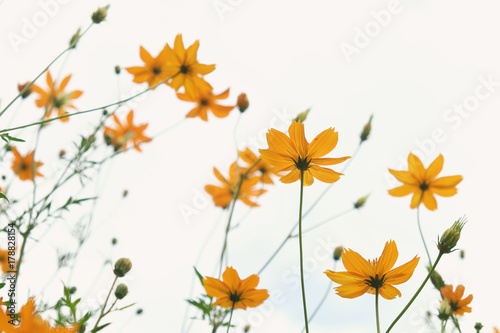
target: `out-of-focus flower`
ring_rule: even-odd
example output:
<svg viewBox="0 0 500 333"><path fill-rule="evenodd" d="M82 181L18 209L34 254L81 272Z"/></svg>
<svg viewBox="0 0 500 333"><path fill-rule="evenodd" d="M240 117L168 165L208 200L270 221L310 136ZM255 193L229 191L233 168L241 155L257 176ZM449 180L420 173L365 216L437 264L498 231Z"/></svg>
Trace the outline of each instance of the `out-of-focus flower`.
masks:
<svg viewBox="0 0 500 333"><path fill-rule="evenodd" d="M332 281L342 285L335 288L338 295L345 298L355 298L367 293L374 294L378 291L381 296L387 299L393 299L401 295L400 291L393 286L406 282L412 275L419 261L417 256L407 263L396 268L392 269L395 264L398 257L398 251L395 241L388 241L385 246L382 254L379 259L370 260L366 260L356 252L349 249L342 252L342 262L347 271L345 272L334 272L330 270L324 272Z"/></svg>
<svg viewBox="0 0 500 333"><path fill-rule="evenodd" d="M223 275L221 280L210 277L206 277L203 280L203 284L206 291L209 296L217 298L217 301L212 305L225 308L244 309L248 307L255 307L263 303L269 296L267 290L263 289L255 289L257 286L260 278L254 274L243 280L240 279L237 271L231 267L227 267Z"/></svg>
<svg viewBox="0 0 500 333"><path fill-rule="evenodd" d="M77 90L67 93L64 91L71 77L71 75L66 76L61 82L58 87L54 81L49 71L47 71L46 81L48 86L46 91L34 83L32 86L33 91L39 94L38 98L35 102L38 107L46 109L44 117L46 119L50 118L52 111L56 109L59 117L69 113L65 110L68 108L76 108L72 103L73 100L81 96L84 92ZM64 122L69 121L69 117L59 119Z"/></svg>
<svg viewBox="0 0 500 333"><path fill-rule="evenodd" d="M142 83L147 82L150 87L154 86L161 82L166 81L170 77L168 74L166 69L167 65L167 51L165 47L157 57L152 57L148 51L141 46L140 47L140 56L143 61L146 65L142 66L130 67L126 68L127 71L134 76L133 82L138 83ZM115 70L116 73L116 68L120 69L116 65Z"/></svg>
<svg viewBox="0 0 500 333"><path fill-rule="evenodd" d="M240 200L249 206L254 207L259 205L249 199L259 196L267 191L264 189L254 189L255 185L259 183L260 177L255 177L242 179L245 169L237 166L236 161L230 166L229 179L224 178L220 172L214 167L214 173L218 180L222 183L221 186L210 185L206 185L204 190L212 196L215 205L223 208L227 208L238 192L238 186L240 186L238 198ZM238 173L236 170L238 167Z"/></svg>
<svg viewBox="0 0 500 333"><path fill-rule="evenodd" d="M333 127L322 132L309 144L305 137L304 130L304 125L299 121L293 121L289 129L290 138L286 134L271 128L267 134L267 141L270 149L259 149L263 160L274 167L277 172L284 171L290 171L287 175L281 177L280 181L284 183L290 183L300 180L302 171L304 175L304 186L308 186L312 184L315 178L323 182L332 183L340 179L341 173L319 166L322 165L331 165L338 164L351 157L348 156L339 158L322 158L327 154L333 150L336 146L338 141L338 134Z"/></svg>
<svg viewBox="0 0 500 333"><path fill-rule="evenodd" d="M205 90L201 89L197 89L194 97L184 93L177 93L178 98L184 101L193 102L197 103L196 107L191 110L186 116L186 117L190 118L199 117L206 122L208 119L207 114L209 110L218 118L223 118L229 115L230 111L235 108L232 106L226 106L218 105L217 102L219 100L226 99L229 95L229 89L218 95L214 95L212 89Z"/></svg>
<svg viewBox="0 0 500 333"><path fill-rule="evenodd" d="M0 249L0 264L2 272L4 272L4 273L11 270L9 267L8 258L9 257L8 252L10 251Z"/></svg>
<svg viewBox="0 0 500 333"><path fill-rule="evenodd" d="M168 44L164 47L167 53L168 64L166 67L166 72L169 77L175 76L169 84L173 88L177 91L182 86L184 86L185 92L191 98L195 98L197 89L206 90L210 90L213 88L202 77L215 69L215 65L210 65L200 64L197 59L197 52L199 45L199 41L197 41L186 49L185 48L182 39L182 35L178 34L175 39L173 50Z"/></svg>
<svg viewBox="0 0 500 333"><path fill-rule="evenodd" d="M472 302L473 296L472 294L463 299L462 298L464 294L465 289L463 285L457 285L455 292L452 285L447 285L441 288L441 292L443 299L448 301L451 307L452 314L463 316L465 312L471 313L471 308L467 305Z"/></svg>
<svg viewBox="0 0 500 333"><path fill-rule="evenodd" d="M141 151L139 145L144 142L150 142L152 139L144 135L143 133L148 126L147 123L136 126L133 122L134 112L132 109L128 114L126 120L126 124L122 123L114 113L113 118L116 124L116 128L104 127L104 135L106 142L114 147L116 151L121 150L126 150L130 143L133 145L136 150Z"/></svg>
<svg viewBox="0 0 500 333"><path fill-rule="evenodd" d="M12 147L12 152L14 155L14 159L11 168L18 176L22 180L29 180L33 181L33 175L43 177L43 175L37 169L44 164L41 162L33 162L34 155L34 151L32 151L25 156L22 156L18 151L16 147ZM35 170L33 171L33 166Z"/></svg>
<svg viewBox="0 0 500 333"><path fill-rule="evenodd" d="M404 183L402 186L389 190L389 194L393 196L400 197L413 193L410 208L417 208L421 202L430 210L437 210L437 203L434 194L446 197L454 196L457 192L456 185L462 181L463 177L459 175L437 178L443 167L444 159L441 154L433 161L427 169L423 165L418 157L411 153L408 155L408 163L409 171L396 171L389 168L389 172L400 181Z"/></svg>
<svg viewBox="0 0 500 333"><path fill-rule="evenodd" d="M249 167L255 164L251 171L251 174L254 174L254 172L259 172L260 174L261 181L266 184L273 184L272 175L276 175L279 176L279 173L274 171L274 168L265 161L258 158L248 147L243 151L239 151L239 155L243 161L247 163Z"/></svg>
<svg viewBox="0 0 500 333"><path fill-rule="evenodd" d="M79 332L80 328L77 324L71 327L59 326L54 327L47 321L43 319L36 313L35 306L35 302L34 298L30 298L22 308L19 314L20 321L20 325L16 326L9 324L8 321L11 320L3 310L4 304L0 298L0 318L2 326L0 326L0 331L7 333L75 333ZM5 321L8 317L9 319Z"/></svg>

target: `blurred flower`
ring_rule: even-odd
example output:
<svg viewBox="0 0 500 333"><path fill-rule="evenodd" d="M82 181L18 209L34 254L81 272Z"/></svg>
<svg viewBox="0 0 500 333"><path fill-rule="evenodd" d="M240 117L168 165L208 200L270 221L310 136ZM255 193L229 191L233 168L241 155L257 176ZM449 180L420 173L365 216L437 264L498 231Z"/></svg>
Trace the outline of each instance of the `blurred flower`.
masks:
<svg viewBox="0 0 500 333"><path fill-rule="evenodd" d="M23 157L18 151L16 147L12 147L12 152L14 155L14 159L11 168L18 176L22 180L29 180L33 181L33 175L43 177L43 175L37 169L44 164L41 162L33 162L34 155L34 151L32 151ZM35 170L33 173L33 167L34 166Z"/></svg>
<svg viewBox="0 0 500 333"><path fill-rule="evenodd" d="M0 264L2 272L4 272L4 273L11 270L9 267L8 258L8 250L4 250L0 249Z"/></svg>
<svg viewBox="0 0 500 333"><path fill-rule="evenodd" d="M169 84L173 88L177 91L182 86L184 86L186 94L191 98L195 98L196 92L197 89L206 90L211 90L211 86L201 77L211 72L215 69L215 65L206 65L198 63L197 58L197 52L199 45L199 41L197 41L186 49L184 47L181 34L178 34L175 39L173 50L168 44L164 47L167 53L168 63L166 67L166 72L169 77L175 76Z"/></svg>
<svg viewBox="0 0 500 333"><path fill-rule="evenodd" d="M389 194L393 196L400 197L413 193L411 204L411 208L416 208L422 202L429 210L433 210L437 209L437 203L433 194L448 197L455 195L457 192L456 185L462 181L463 177L459 175L436 178L441 171L445 160L441 154L433 161L426 170L419 158L410 152L408 158L408 163L409 171L396 171L389 168L389 172L400 181L404 183L402 186L389 190Z"/></svg>
<svg viewBox="0 0 500 333"><path fill-rule="evenodd" d="M34 298L30 298L22 308L19 314L20 321L20 325L16 326L6 323L11 320L3 310L1 305L5 305L0 298L0 319L3 326L0 326L1 332L10 333L77 333L80 329L78 325L75 325L71 327L57 326L59 327L52 327L50 323L36 314ZM5 321L8 317L9 319Z"/></svg>
<svg viewBox="0 0 500 333"><path fill-rule="evenodd" d="M32 86L27 89L27 90L22 93L21 97L24 99L28 97L32 92L33 86ZM29 81L23 84L18 84L18 91L21 93L25 87L29 85L30 83Z"/></svg>
<svg viewBox="0 0 500 333"><path fill-rule="evenodd" d="M140 47L140 58L144 61L145 65L142 67L139 66L126 68L127 71L134 76L133 82L138 83L142 83L147 82L150 87L157 85L157 84L166 80L171 76L166 73L167 59L167 51L165 47L156 58L152 57L149 52L145 50L141 45ZM120 69L116 65L115 70L116 73L116 68Z"/></svg>
<svg viewBox="0 0 500 333"><path fill-rule="evenodd" d="M238 96L237 101L237 106L240 112L242 113L246 111L246 110L249 106L249 101L247 95L244 93L242 93Z"/></svg>
<svg viewBox="0 0 500 333"><path fill-rule="evenodd" d="M72 103L73 100L81 96L84 92L77 90L67 93L64 90L70 79L71 75L66 76L58 87L54 81L49 71L47 71L46 81L48 86L46 91L35 84L32 85L33 90L40 95L35 102L38 107L45 108L45 113L44 118L49 119L53 109L55 108L58 112L58 116L62 116L68 114L66 110L68 108L76 108ZM64 122L69 121L69 117L59 119Z"/></svg>
<svg viewBox="0 0 500 333"><path fill-rule="evenodd" d="M463 316L465 312L471 313L471 309L468 305L472 300L474 295L470 295L463 299L462 298L464 294L465 289L463 285L457 285L455 292L452 285L447 285L441 288L441 292L443 299L448 301L451 307L452 314Z"/></svg>
<svg viewBox="0 0 500 333"><path fill-rule="evenodd" d="M494 333L500 333L500 330L495 327L492 329L494 329Z"/></svg>
<svg viewBox="0 0 500 333"><path fill-rule="evenodd" d="M241 179L245 170L244 168L238 167L238 177L236 174L237 165L235 161L230 168L229 175L229 179L225 179L219 171L214 167L214 173L218 180L220 180L222 184L221 186L207 185L205 187L206 192L212 196L215 205L223 208L227 208L236 195L240 181L242 181L237 198L249 206L254 207L258 206L258 204L250 200L250 198L260 196L267 191L264 189L255 189L254 186L260 181L260 177L256 177Z"/></svg>
<svg viewBox="0 0 500 333"><path fill-rule="evenodd" d="M104 135L106 142L114 147L116 151L120 150L125 151L131 142L136 150L142 151L138 145L144 142L150 142L152 139L144 135L144 130L148 127L147 123L136 126L133 123L134 110L131 110L128 114L126 119L127 123L123 124L114 113L113 118L117 126L115 129L108 127L104 127Z"/></svg>
<svg viewBox="0 0 500 333"><path fill-rule="evenodd" d="M275 172L273 167L263 160L258 158L248 147L243 151L239 151L239 155L243 161L247 163L249 167L255 164L252 170L251 175L255 171L260 172L260 176L262 183L269 184L273 184L273 179L272 181L271 175L279 175L279 173Z"/></svg>
<svg viewBox="0 0 500 333"><path fill-rule="evenodd" d="M407 263L393 269L392 268L395 264L398 257L398 252L396 244L393 240L386 243L382 254L379 259L370 260L366 260L356 252L351 250L345 250L342 254L342 262L347 271L345 272L334 272L330 270L324 272L332 281L342 285L335 288L338 295L345 298L356 298L366 293L375 294L377 290L381 296L387 299L393 299L397 296L401 297L400 291L393 286L406 282L412 275L419 261L417 256Z"/></svg>
<svg viewBox="0 0 500 333"><path fill-rule="evenodd" d="M340 179L342 174L329 169L318 166L321 165L332 165L340 163L351 157L331 158L321 158L336 147L338 140L338 134L334 128L330 128L317 135L310 145L305 138L304 130L304 126L300 120L292 122L289 128L289 138L286 134L271 128L267 134L267 141L270 149L259 149L263 160L274 167L276 171L291 171L286 175L281 177L280 181L284 183L291 183L300 179L302 170L304 174L304 185L308 186L312 184L315 178L323 182L332 183Z"/></svg>
<svg viewBox="0 0 500 333"><path fill-rule="evenodd" d="M218 305L224 308L232 308L234 305L234 309L245 309L248 307L255 307L263 303L269 296L267 290L263 289L255 289L259 281L259 277L254 274L243 280L240 279L236 270L228 266L223 274L223 280L207 277L203 281L204 288L209 296L217 298L217 301L212 305L216 306Z"/></svg>
<svg viewBox="0 0 500 333"><path fill-rule="evenodd" d="M186 116L186 117L190 118L199 117L205 121L208 121L207 112L210 110L216 117L221 118L227 117L229 113L235 106L222 106L217 104L217 100L226 99L229 95L229 89L218 95L214 95L212 90L210 88L209 90L197 89L195 94L192 98L190 95L182 93L177 93L178 98L184 101L193 102L197 103L197 106L190 111Z"/></svg>

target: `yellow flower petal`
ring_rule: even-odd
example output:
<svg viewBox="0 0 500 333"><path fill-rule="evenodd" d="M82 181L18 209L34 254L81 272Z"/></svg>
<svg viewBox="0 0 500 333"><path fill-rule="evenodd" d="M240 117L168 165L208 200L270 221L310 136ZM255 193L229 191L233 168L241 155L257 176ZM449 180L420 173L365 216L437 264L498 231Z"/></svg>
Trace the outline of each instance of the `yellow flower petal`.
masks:
<svg viewBox="0 0 500 333"><path fill-rule="evenodd" d="M455 175L457 176L452 176L442 177L437 179L433 181L431 185L435 187L451 187L455 186L460 183L463 179L463 177L459 175Z"/></svg>
<svg viewBox="0 0 500 333"><path fill-rule="evenodd" d="M316 178L321 181L324 182L328 183L332 183L340 179L340 176L344 174L342 174L330 169L324 168L319 166L313 165L308 169L314 178Z"/></svg>
<svg viewBox="0 0 500 333"><path fill-rule="evenodd" d="M406 282L412 275L415 269L419 262L420 257L419 259L416 255L412 260L386 273L386 283L392 285L397 285Z"/></svg>
<svg viewBox="0 0 500 333"><path fill-rule="evenodd" d="M304 127L300 120L299 121L295 121L290 125L289 130L290 137L298 151L299 155L303 158L305 158L308 154L308 148L309 144L305 138Z"/></svg>
<svg viewBox="0 0 500 333"><path fill-rule="evenodd" d="M444 158L442 154L440 154L431 164L427 170L426 169L426 174L425 178L427 183L429 184L442 170L444 162Z"/></svg>
<svg viewBox="0 0 500 333"><path fill-rule="evenodd" d="M342 261L347 271L355 273L365 277L372 276L374 272L373 266L358 253L354 251L349 249L350 250L345 250L342 254Z"/></svg>
<svg viewBox="0 0 500 333"><path fill-rule="evenodd" d="M437 209L437 202L435 198L432 193L428 190L424 191L422 201L422 202L425 206L427 208L432 211Z"/></svg>
<svg viewBox="0 0 500 333"><path fill-rule="evenodd" d="M406 184L418 186L419 184L416 178L408 171L398 171L390 169L389 168L389 172L398 180Z"/></svg>
<svg viewBox="0 0 500 333"><path fill-rule="evenodd" d="M383 251L377 264L376 274L382 276L388 272L392 268L396 262L398 257L398 252L396 244L393 240L386 243Z"/></svg>
<svg viewBox="0 0 500 333"><path fill-rule="evenodd" d="M316 136L311 143L309 147L309 156L311 159L318 158L322 157L332 151L336 146L338 142L338 132L335 132L335 128L330 128L325 130Z"/></svg>
<svg viewBox="0 0 500 333"><path fill-rule="evenodd" d="M394 299L398 296L401 297L401 295L400 291L396 288L390 285L386 284L384 284L384 286L379 289L379 293L383 298L388 299Z"/></svg>
<svg viewBox="0 0 500 333"><path fill-rule="evenodd" d="M408 163L409 171L421 184L425 179L425 169L422 163L418 157L411 153L410 153L408 157Z"/></svg>
<svg viewBox="0 0 500 333"><path fill-rule="evenodd" d="M419 190L419 188L413 185L408 185L406 184L399 187L389 190L389 194L393 196L400 197L406 196Z"/></svg>

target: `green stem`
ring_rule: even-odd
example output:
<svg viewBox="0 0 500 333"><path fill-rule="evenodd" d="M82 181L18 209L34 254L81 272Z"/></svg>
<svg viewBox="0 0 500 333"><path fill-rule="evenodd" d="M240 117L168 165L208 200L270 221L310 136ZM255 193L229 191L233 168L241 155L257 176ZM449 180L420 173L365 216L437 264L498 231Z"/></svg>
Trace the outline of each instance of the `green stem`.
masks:
<svg viewBox="0 0 500 333"><path fill-rule="evenodd" d="M446 323L447 325L447 320L442 320L441 323L442 326L441 333L445 333Z"/></svg>
<svg viewBox="0 0 500 333"><path fill-rule="evenodd" d="M234 308L234 301L231 309L230 316L230 317L226 333L228 333L231 326L231 324Z"/></svg>
<svg viewBox="0 0 500 333"><path fill-rule="evenodd" d="M97 321L94 327L91 331L92 332L96 332L96 330L100 321L104 316L105 315L104 312L107 305L107 303L112 292L115 284L118 278L116 275L115 278L109 291L105 301L102 307L101 312Z"/></svg>
<svg viewBox="0 0 500 333"><path fill-rule="evenodd" d="M303 307L306 333L309 333L308 323L308 319L306 301L305 289L303 269L303 255L302 232L302 208L303 204L304 172L305 171L301 170L300 196L299 213L299 240L300 262L301 284L302 293Z"/></svg>
<svg viewBox="0 0 500 333"><path fill-rule="evenodd" d="M420 235L423 242L426 253L429 261L429 265L431 266L433 265L432 262L423 234L420 221L420 201L419 204L417 207L417 221ZM420 200L421 202L421 199Z"/></svg>
<svg viewBox="0 0 500 333"><path fill-rule="evenodd" d="M452 319L454 324L457 329L458 329L459 333L462 333L460 326L458 322L458 321L455 316L452 315Z"/></svg>
<svg viewBox="0 0 500 333"><path fill-rule="evenodd" d="M380 328L379 311L379 292L377 287L376 292L375 302L376 304L376 319L377 329L377 333L380 333Z"/></svg>
<svg viewBox="0 0 500 333"><path fill-rule="evenodd" d="M0 112L0 117L6 112L8 108L34 84L36 80L37 80L61 57L67 52L73 48L73 45L70 45L69 47L64 50L45 67L27 86L23 88L15 98ZM92 26L95 23L91 23L80 36L79 40L80 39L85 35Z"/></svg>
<svg viewBox="0 0 500 333"><path fill-rule="evenodd" d="M430 270L429 271L426 277L421 285L412 298L401 312L391 324L387 330L386 333L390 332L390 330L394 327L397 322L404 314L408 309L417 297L429 279L430 279L431 275L435 269L440 260L444 253L440 252L434 264Z"/></svg>

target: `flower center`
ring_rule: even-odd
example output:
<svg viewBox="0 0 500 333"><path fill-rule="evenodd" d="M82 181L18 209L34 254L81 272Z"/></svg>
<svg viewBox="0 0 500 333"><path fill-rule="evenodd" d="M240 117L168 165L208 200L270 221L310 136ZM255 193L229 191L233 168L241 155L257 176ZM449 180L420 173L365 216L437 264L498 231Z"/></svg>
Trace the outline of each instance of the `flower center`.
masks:
<svg viewBox="0 0 500 333"><path fill-rule="evenodd" d="M153 67L153 72L156 76L157 75L161 73L161 69L159 67L155 67L154 69Z"/></svg>
<svg viewBox="0 0 500 333"><path fill-rule="evenodd" d="M207 99L201 99L200 101L200 105L203 106L208 106L209 104Z"/></svg>
<svg viewBox="0 0 500 333"><path fill-rule="evenodd" d="M429 187L429 185L424 182L425 183L420 184L420 188L422 191L426 191Z"/></svg>
<svg viewBox="0 0 500 333"><path fill-rule="evenodd" d="M234 304L240 301L241 301L241 295L239 295L235 293L231 293L229 297L230 301L234 302L232 303Z"/></svg>
<svg viewBox="0 0 500 333"><path fill-rule="evenodd" d="M185 74L187 74L189 70L189 66L183 65L181 65L180 69L180 73Z"/></svg>
<svg viewBox="0 0 500 333"><path fill-rule="evenodd" d="M375 289L378 290L384 285L385 281L385 275L380 278L379 277L377 273L374 277L370 275L370 279L366 279L365 282L366 284Z"/></svg>
<svg viewBox="0 0 500 333"><path fill-rule="evenodd" d="M25 162L21 162L19 168L21 171L25 171L29 169L29 167Z"/></svg>
<svg viewBox="0 0 500 333"><path fill-rule="evenodd" d="M308 162L307 158L303 158L299 156L299 157L298 161L294 161L297 168L298 169L302 171L306 171L309 167L310 159Z"/></svg>
<svg viewBox="0 0 500 333"><path fill-rule="evenodd" d="M66 94L62 94L55 96L53 101L54 107L59 108L61 108L67 105L68 99L68 95Z"/></svg>

